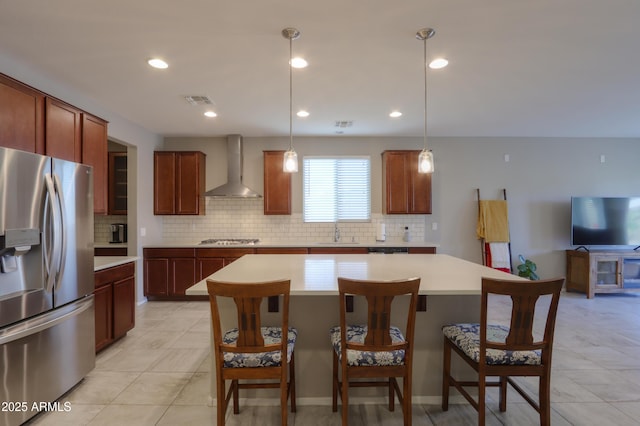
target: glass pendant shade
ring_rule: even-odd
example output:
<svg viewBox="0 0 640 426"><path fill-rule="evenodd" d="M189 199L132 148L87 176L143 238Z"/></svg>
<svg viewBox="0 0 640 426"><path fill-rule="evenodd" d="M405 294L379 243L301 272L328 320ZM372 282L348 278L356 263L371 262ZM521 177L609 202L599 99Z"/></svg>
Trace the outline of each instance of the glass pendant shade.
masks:
<svg viewBox="0 0 640 426"><path fill-rule="evenodd" d="M283 166L283 171L290 173L298 172L298 164L297 153L291 148L284 153Z"/></svg>
<svg viewBox="0 0 640 426"><path fill-rule="evenodd" d="M416 33L416 39L424 41L424 59L423 63L424 75L424 123L423 121L424 129L423 133L424 139L424 147L418 157L418 172L424 174L429 173L433 173L434 169L434 159L432 151L427 149L427 72L427 40L435 34L434 30L430 28L423 28Z"/></svg>
<svg viewBox="0 0 640 426"><path fill-rule="evenodd" d="M434 169L434 160L432 151L424 149L420 153L418 159L418 173L433 173Z"/></svg>

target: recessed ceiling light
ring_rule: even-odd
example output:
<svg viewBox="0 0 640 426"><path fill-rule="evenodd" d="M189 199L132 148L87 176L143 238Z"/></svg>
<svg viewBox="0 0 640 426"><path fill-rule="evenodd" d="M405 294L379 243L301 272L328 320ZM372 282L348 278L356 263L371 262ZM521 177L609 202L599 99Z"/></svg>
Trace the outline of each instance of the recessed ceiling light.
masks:
<svg viewBox="0 0 640 426"><path fill-rule="evenodd" d="M402 116L402 113L398 111L392 111L389 115L390 117L395 118Z"/></svg>
<svg viewBox="0 0 640 426"><path fill-rule="evenodd" d="M291 59L291 66L294 68L304 68L308 66L308 64L306 60L302 58L298 57Z"/></svg>
<svg viewBox="0 0 640 426"><path fill-rule="evenodd" d="M307 117L309 116L309 112L305 111L306 110L301 110L297 112L297 116L302 118Z"/></svg>
<svg viewBox="0 0 640 426"><path fill-rule="evenodd" d="M212 117L217 117L217 114L213 111L207 111L203 114L207 117L214 118Z"/></svg>
<svg viewBox="0 0 640 426"><path fill-rule="evenodd" d="M164 69L168 68L168 64L164 60L157 58L153 58L148 60L148 64L153 67L159 69Z"/></svg>
<svg viewBox="0 0 640 426"><path fill-rule="evenodd" d="M448 64L448 60L444 58L438 58L429 63L429 67L433 69L440 69L446 67Z"/></svg>

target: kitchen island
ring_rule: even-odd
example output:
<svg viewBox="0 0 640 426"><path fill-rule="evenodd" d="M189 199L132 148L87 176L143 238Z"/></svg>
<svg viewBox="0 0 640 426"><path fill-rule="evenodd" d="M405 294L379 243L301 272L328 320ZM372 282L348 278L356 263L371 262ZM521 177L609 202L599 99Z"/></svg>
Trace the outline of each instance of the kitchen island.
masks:
<svg viewBox="0 0 640 426"><path fill-rule="evenodd" d="M509 279L521 279L516 276L447 255L430 254L420 255L374 255L346 254L328 255L280 254L276 255L246 255L208 277L216 280L236 282L251 282L291 279L290 324L298 329L298 340L296 346L296 377L297 399L299 404L330 404L331 394L332 349L329 339L329 329L339 321L337 277L373 280L389 280L416 277L422 278L419 294L428 296L426 312L417 312L413 376L413 398L415 403L440 403L442 360L442 325L454 322L479 322L481 283L482 277ZM385 398L384 389L355 388L349 397L354 401L361 399ZM235 312L229 300L229 304L221 306L223 327L235 326ZM356 303L350 322L365 322L366 306ZM185 291L191 295L207 295L206 278ZM279 314L271 313L263 306L263 321L277 323ZM275 405L279 403L276 393L259 392L259 398L272 398ZM211 400L215 401L215 377L212 377ZM393 307L399 318L405 306Z"/></svg>

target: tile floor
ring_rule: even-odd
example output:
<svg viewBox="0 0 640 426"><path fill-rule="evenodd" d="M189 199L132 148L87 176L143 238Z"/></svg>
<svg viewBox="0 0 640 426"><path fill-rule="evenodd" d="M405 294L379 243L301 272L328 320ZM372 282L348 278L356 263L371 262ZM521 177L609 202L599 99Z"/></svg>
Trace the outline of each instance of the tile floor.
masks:
<svg viewBox="0 0 640 426"><path fill-rule="evenodd" d="M28 423L40 426L57 425L210 425L215 423L214 408L207 406L210 375L209 344L209 310L207 302L151 302L138 307L135 328L123 339L98 354L96 368L76 387L60 399L71 403L71 411L43 413ZM563 293L558 314L553 362L552 391L552 425L640 425L640 295L599 295L590 301L580 294ZM418 425L476 425L476 413L468 404L452 405L448 412L443 412L438 405L417 405L413 405L413 424ZM498 412L495 394L489 394L487 425L538 425L538 416L511 388L507 413ZM402 425L402 415L399 406L393 414L382 405L355 405L350 408L350 425ZM289 425L340 425L340 413L332 413L329 406L298 406L298 412L289 416ZM244 407L239 415L228 414L227 425L280 424L279 407ZM535 390L537 381L523 381L524 385Z"/></svg>

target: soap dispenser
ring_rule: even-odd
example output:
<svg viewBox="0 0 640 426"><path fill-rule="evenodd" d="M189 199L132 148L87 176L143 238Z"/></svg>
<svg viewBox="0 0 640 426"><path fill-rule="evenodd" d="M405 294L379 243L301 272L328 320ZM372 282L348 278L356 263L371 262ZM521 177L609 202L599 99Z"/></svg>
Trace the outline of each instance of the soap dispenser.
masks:
<svg viewBox="0 0 640 426"><path fill-rule="evenodd" d="M409 230L408 226L405 226L404 230L403 239L404 242L408 242L410 241L410 237Z"/></svg>

